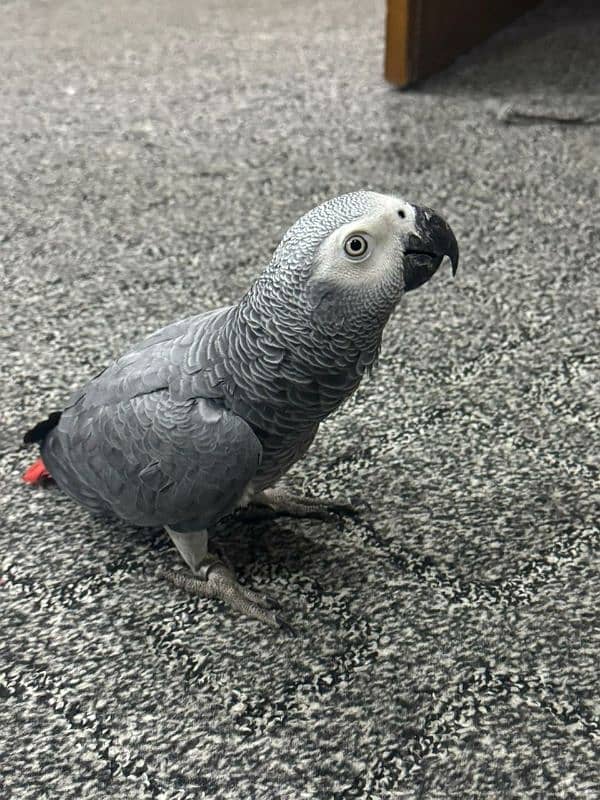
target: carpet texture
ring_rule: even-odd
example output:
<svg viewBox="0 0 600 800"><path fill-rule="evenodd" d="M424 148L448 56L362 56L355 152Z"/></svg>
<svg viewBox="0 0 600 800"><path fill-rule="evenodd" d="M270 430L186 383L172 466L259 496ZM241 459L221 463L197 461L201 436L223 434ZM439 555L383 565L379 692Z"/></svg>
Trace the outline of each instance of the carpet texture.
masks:
<svg viewBox="0 0 600 800"><path fill-rule="evenodd" d="M597 127L554 123L505 125L497 114L505 105L544 101L548 109L598 96L600 13L595 2L547 3L416 89L399 93L382 82L384 7L364 0L117 2L4 0L0 36L0 260L2 277L0 791L1 798L291 798L458 798L600 798L598 551L598 313L600 140ZM235 300L267 261L282 232L300 213L329 196L364 187L395 192L438 209L451 223L461 244L462 266L454 283L447 268L403 303L388 326L379 372L321 432L307 458L288 476L287 485L321 495L364 496L372 507L357 521L280 520L222 524L217 537L246 583L277 596L300 635L292 641L166 584L159 571L180 564L164 533L94 520L56 490L25 487L19 477L36 453L20 446L21 433L129 344L171 320Z"/></svg>

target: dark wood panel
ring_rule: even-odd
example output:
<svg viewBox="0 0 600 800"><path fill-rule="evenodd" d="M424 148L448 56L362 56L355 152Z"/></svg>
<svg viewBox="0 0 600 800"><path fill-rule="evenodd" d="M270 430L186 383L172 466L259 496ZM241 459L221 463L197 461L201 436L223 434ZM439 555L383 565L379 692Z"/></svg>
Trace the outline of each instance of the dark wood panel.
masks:
<svg viewBox="0 0 600 800"><path fill-rule="evenodd" d="M388 0L385 73L387 80L399 86L404 86L428 75L447 65L460 54L469 49L518 16L538 4L540 0Z"/></svg>
<svg viewBox="0 0 600 800"><path fill-rule="evenodd" d="M411 0L388 0L387 7L385 62L385 75L388 80L399 85L405 85L410 82L410 75L409 64L410 56L409 51L410 25L414 11Z"/></svg>

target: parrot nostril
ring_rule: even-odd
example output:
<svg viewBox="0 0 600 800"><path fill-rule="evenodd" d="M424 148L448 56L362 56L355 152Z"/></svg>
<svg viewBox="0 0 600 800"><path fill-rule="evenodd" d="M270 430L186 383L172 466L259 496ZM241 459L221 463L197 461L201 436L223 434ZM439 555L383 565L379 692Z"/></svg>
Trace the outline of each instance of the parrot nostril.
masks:
<svg viewBox="0 0 600 800"><path fill-rule="evenodd" d="M397 211L399 217L403 219L406 217L406 212L403 210L401 209Z"/></svg>

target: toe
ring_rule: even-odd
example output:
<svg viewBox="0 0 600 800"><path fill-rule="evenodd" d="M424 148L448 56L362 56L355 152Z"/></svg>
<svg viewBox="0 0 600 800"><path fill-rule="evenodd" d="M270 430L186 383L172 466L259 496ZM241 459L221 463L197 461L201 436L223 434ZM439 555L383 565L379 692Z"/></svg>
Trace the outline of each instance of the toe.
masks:
<svg viewBox="0 0 600 800"><path fill-rule="evenodd" d="M361 514L365 509L370 510L368 504L361 500L359 505L359 501L354 499L350 502L344 498L333 498L329 504L329 508L333 513L337 513L342 515L357 516Z"/></svg>
<svg viewBox="0 0 600 800"><path fill-rule="evenodd" d="M268 595L258 592L240 584L238 584L238 591L243 595L251 602L264 608L272 610L280 610L281 606L278 601Z"/></svg>
<svg viewBox="0 0 600 800"><path fill-rule="evenodd" d="M259 621L271 628L279 630L288 636L294 635L294 631L284 618L275 610L264 605L265 598L261 596L260 603L252 600L242 592L236 592L222 598L230 607L246 616L250 617Z"/></svg>

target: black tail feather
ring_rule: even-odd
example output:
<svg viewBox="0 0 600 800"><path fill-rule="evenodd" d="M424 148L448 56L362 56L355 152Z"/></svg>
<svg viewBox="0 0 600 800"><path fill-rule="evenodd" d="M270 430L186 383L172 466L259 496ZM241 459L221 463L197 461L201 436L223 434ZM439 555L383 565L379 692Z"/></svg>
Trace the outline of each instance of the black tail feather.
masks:
<svg viewBox="0 0 600 800"><path fill-rule="evenodd" d="M47 435L59 422L62 412L52 412L46 420L40 422L31 429L25 433L23 440L24 444L30 444L43 441Z"/></svg>

